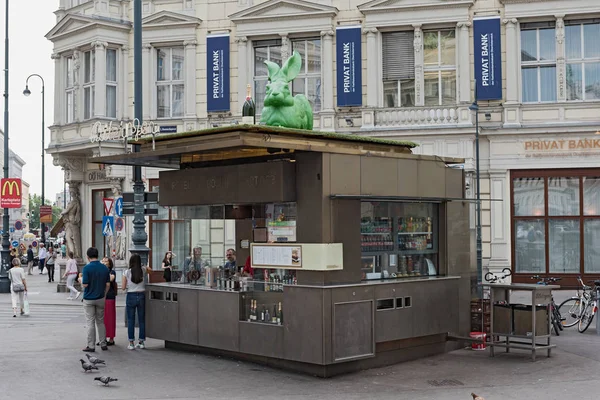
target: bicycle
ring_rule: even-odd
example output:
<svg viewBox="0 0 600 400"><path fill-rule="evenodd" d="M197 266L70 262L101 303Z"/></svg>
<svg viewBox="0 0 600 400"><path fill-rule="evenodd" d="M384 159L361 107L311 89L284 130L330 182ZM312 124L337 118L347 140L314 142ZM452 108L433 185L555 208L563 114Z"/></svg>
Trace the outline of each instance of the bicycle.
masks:
<svg viewBox="0 0 600 400"><path fill-rule="evenodd" d="M586 303L578 323L578 331L583 334L589 327L594 318L594 317L598 310L598 299L596 294L598 289L600 286L600 280L593 281L594 285L593 291L590 296L590 300L586 302Z"/></svg>
<svg viewBox="0 0 600 400"><path fill-rule="evenodd" d="M552 295L551 299L550 308L551 323L556 336L560 336L560 331L564 329L562 322L563 319L556 304ZM548 285L559 281L563 278L553 277L544 278L537 275L531 277L531 279L535 279L538 280L537 284L542 285Z"/></svg>
<svg viewBox="0 0 600 400"><path fill-rule="evenodd" d="M592 287L585 285L580 276L577 279L581 286L582 292L578 287L577 291L577 295L565 300L559 305L558 309L562 319L562 325L565 327L572 327L578 324L581 318L586 305L592 298Z"/></svg>

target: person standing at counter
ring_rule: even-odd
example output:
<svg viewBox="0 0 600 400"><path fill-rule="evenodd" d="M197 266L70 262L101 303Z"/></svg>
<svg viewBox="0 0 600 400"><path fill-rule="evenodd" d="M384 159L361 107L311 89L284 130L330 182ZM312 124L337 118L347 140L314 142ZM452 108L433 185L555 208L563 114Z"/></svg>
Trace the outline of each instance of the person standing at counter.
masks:
<svg viewBox="0 0 600 400"><path fill-rule="evenodd" d="M194 270L202 272L202 258L201 260L202 252L202 247L197 247L192 250L191 255L185 259L184 266L184 270L182 276L182 280L184 283L187 276L189 272Z"/></svg>
<svg viewBox="0 0 600 400"><path fill-rule="evenodd" d="M118 285L116 281L116 272L114 269L114 264L112 258L104 257L101 262L108 268L110 275L110 285L105 297L105 314L104 319L106 331L106 336L107 340L106 345L111 346L115 344L114 340L116 335L116 297L118 289Z"/></svg>
<svg viewBox="0 0 600 400"><path fill-rule="evenodd" d="M226 262L224 267L225 271L229 271L230 276L234 275L238 272L236 264L236 253L234 249L230 248L226 250L226 256L227 262Z"/></svg>
<svg viewBox="0 0 600 400"><path fill-rule="evenodd" d="M172 257L173 255L171 251L167 251L163 259L161 268L163 269L163 276L165 280L165 282L171 282L172 280Z"/></svg>
<svg viewBox="0 0 600 400"><path fill-rule="evenodd" d="M124 274L122 280L122 290L127 291L126 304L126 310L128 330L128 336L129 342L128 349L133 350L136 348L145 349L145 294L144 271L151 274L152 270L147 266L142 266L141 258L139 254L133 254L129 261L129 268ZM138 343L134 345L135 339L135 315L137 311L139 328Z"/></svg>

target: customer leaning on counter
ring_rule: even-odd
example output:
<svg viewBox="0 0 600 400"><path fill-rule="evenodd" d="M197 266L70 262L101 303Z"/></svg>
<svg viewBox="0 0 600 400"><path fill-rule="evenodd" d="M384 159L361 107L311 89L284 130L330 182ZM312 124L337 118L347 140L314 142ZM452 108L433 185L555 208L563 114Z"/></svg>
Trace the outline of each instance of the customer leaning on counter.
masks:
<svg viewBox="0 0 600 400"><path fill-rule="evenodd" d="M226 250L226 257L227 261L225 264L224 269L229 272L230 276L232 276L238 272L238 270L236 264L236 252L234 249L230 248Z"/></svg>

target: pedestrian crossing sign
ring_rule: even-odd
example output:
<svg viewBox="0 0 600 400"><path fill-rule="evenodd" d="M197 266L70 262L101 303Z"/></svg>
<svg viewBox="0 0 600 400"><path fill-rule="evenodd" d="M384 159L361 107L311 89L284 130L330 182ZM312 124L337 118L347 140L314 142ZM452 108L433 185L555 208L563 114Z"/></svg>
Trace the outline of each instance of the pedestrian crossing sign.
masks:
<svg viewBox="0 0 600 400"><path fill-rule="evenodd" d="M113 236L114 228L114 217L110 216L103 216L102 224L102 228L103 236L105 236L109 237Z"/></svg>

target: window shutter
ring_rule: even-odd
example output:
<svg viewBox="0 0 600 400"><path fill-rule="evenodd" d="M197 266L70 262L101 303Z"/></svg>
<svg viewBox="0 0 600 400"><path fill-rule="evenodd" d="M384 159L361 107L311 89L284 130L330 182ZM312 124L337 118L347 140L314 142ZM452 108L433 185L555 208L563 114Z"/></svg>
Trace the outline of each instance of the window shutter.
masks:
<svg viewBox="0 0 600 400"><path fill-rule="evenodd" d="M397 32L383 33L383 80L411 79L415 77L414 68L415 64L414 59L414 32L402 31L404 32Z"/></svg>

